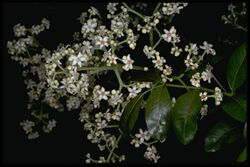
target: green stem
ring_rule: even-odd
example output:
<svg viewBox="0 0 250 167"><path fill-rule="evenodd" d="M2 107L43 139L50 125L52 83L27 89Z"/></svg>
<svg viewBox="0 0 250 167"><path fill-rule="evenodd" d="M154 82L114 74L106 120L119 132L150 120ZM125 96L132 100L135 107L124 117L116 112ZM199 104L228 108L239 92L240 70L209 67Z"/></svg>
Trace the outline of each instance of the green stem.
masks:
<svg viewBox="0 0 250 167"><path fill-rule="evenodd" d="M151 30L149 34L150 38L150 46L153 47L154 46L153 41L153 30Z"/></svg>
<svg viewBox="0 0 250 167"><path fill-rule="evenodd" d="M121 91L121 90L125 85L122 80L118 71L118 69L115 69L114 71L116 76L119 83L119 91Z"/></svg>
<svg viewBox="0 0 250 167"><path fill-rule="evenodd" d="M120 126L118 125L109 125L104 128L118 128Z"/></svg>
<svg viewBox="0 0 250 167"><path fill-rule="evenodd" d="M174 84L166 84L167 87L172 87L179 88L188 89L186 88L191 89L199 89L203 91L214 93L215 91L213 89L203 88L205 87L200 87L186 86ZM232 94L227 92L223 92L224 95L229 96L230 96L231 98Z"/></svg>
<svg viewBox="0 0 250 167"><path fill-rule="evenodd" d="M154 13L158 10L161 4L162 3L158 3L153 12Z"/></svg>
<svg viewBox="0 0 250 167"><path fill-rule="evenodd" d="M133 13L138 16L142 18L143 20L144 18L145 17L136 11L130 8L126 3L122 3L128 10L129 11L132 13Z"/></svg>
<svg viewBox="0 0 250 167"><path fill-rule="evenodd" d="M159 38L159 39L155 45L153 46L153 50L154 49L158 46L162 39L163 38Z"/></svg>
<svg viewBox="0 0 250 167"><path fill-rule="evenodd" d="M118 144L122 136L121 133L116 141L117 142L113 145L111 150L108 156L107 161L109 163L111 157L114 151L114 150Z"/></svg>
<svg viewBox="0 0 250 167"><path fill-rule="evenodd" d="M223 90L224 91L226 92L226 90L222 85L212 73L213 80L214 79L216 82Z"/></svg>

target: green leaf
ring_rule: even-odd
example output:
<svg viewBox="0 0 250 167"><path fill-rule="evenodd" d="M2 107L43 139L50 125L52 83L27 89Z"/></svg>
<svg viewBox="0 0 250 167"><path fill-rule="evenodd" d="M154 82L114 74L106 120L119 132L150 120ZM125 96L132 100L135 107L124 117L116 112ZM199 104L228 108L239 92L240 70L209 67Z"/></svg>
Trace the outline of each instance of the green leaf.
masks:
<svg viewBox="0 0 250 167"><path fill-rule="evenodd" d="M227 143L229 144L235 141L236 139L236 128L228 124L223 122L220 122L216 124L212 127L208 133L208 134L205 139L205 151L208 152L215 152L219 150L222 146L223 144Z"/></svg>
<svg viewBox="0 0 250 167"><path fill-rule="evenodd" d="M142 95L137 95L137 96L130 100L131 101L127 104L121 117L121 128L125 134L130 133L132 130L135 124L138 117L139 111L143 100Z"/></svg>
<svg viewBox="0 0 250 167"><path fill-rule="evenodd" d="M233 118L237 120L237 121L244 122L246 121L247 111L247 103L246 96L242 96L244 95L237 97L233 97L227 102L222 104L222 109L229 115Z"/></svg>
<svg viewBox="0 0 250 167"><path fill-rule="evenodd" d="M240 154L237 159L237 162L242 162L246 161L247 157L247 147L244 148L244 149Z"/></svg>
<svg viewBox="0 0 250 167"><path fill-rule="evenodd" d="M228 63L227 72L227 78L229 86L232 91L233 92L243 84L247 77L247 63L246 56L247 58L246 47L246 43L244 43L234 51Z"/></svg>
<svg viewBox="0 0 250 167"><path fill-rule="evenodd" d="M174 106L172 115L173 125L176 135L179 141L185 145L189 144L193 139L198 128L197 125L197 115L199 114L201 107L201 100L199 94L199 90L194 90L189 92L188 92L178 98Z"/></svg>
<svg viewBox="0 0 250 167"><path fill-rule="evenodd" d="M163 85L153 89L148 98L147 101L145 108L145 121L146 119L147 128L150 134L152 134L153 138L163 142L167 135L168 130L169 130L171 119L171 114L172 102L167 89L165 85Z"/></svg>

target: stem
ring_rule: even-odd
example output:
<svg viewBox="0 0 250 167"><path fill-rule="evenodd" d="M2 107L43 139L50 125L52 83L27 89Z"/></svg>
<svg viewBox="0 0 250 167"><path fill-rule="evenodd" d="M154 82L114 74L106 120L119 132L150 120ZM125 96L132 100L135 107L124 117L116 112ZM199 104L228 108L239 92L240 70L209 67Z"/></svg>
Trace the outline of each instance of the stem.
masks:
<svg viewBox="0 0 250 167"><path fill-rule="evenodd" d="M235 27L246 32L247 32L247 29L243 27L238 24L235 24Z"/></svg>
<svg viewBox="0 0 250 167"><path fill-rule="evenodd" d="M153 47L154 46L153 41L153 30L151 30L149 34L150 38L150 46Z"/></svg>
<svg viewBox="0 0 250 167"><path fill-rule="evenodd" d="M29 58L31 58L30 52L29 52L27 48L26 47L26 51Z"/></svg>
<svg viewBox="0 0 250 167"><path fill-rule="evenodd" d="M143 20L144 18L144 16L132 9L125 3L122 3L128 10L129 11L132 13L133 13L138 16L142 18Z"/></svg>
<svg viewBox="0 0 250 167"><path fill-rule="evenodd" d="M213 80L214 79L216 82L223 90L224 91L226 92L226 90L222 85L212 73Z"/></svg>
<svg viewBox="0 0 250 167"><path fill-rule="evenodd" d="M183 86L187 86L183 80L181 78L177 77L176 80L178 80ZM188 91L190 91L190 89L188 88L185 89Z"/></svg>
<svg viewBox="0 0 250 167"><path fill-rule="evenodd" d="M158 3L153 12L154 13L158 10L161 4L162 3Z"/></svg>
<svg viewBox="0 0 250 167"><path fill-rule="evenodd" d="M108 156L107 160L108 164L113 153L115 148L118 144L122 136L121 133L116 141L117 142L113 145L111 150Z"/></svg>
<svg viewBox="0 0 250 167"><path fill-rule="evenodd" d="M118 71L118 69L115 69L114 71L116 76L119 83L119 91L121 91L121 90L125 85L122 80Z"/></svg>
<svg viewBox="0 0 250 167"><path fill-rule="evenodd" d="M109 125L104 128L118 128L120 126L118 125Z"/></svg>
<svg viewBox="0 0 250 167"><path fill-rule="evenodd" d="M172 87L179 88L188 89L186 88L191 89L200 89L200 90L209 92L213 93L216 92L212 89L204 88L205 87L200 87L186 86L174 84L166 84L167 87ZM223 92L224 95L232 97L230 96L234 96L232 94L227 92Z"/></svg>
<svg viewBox="0 0 250 167"><path fill-rule="evenodd" d="M153 46L153 50L154 49L158 46L162 39L163 38L159 38L159 39L155 45Z"/></svg>

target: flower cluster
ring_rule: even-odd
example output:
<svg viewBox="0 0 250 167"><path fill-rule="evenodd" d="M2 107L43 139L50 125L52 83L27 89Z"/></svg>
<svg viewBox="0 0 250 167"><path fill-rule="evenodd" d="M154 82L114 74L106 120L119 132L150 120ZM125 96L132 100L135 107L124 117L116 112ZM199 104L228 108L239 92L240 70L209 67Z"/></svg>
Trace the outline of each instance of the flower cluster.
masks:
<svg viewBox="0 0 250 167"><path fill-rule="evenodd" d="M164 29L162 35L157 27L161 22L161 18L168 18L168 23L170 23L172 18L188 5L185 3L158 3L154 11L151 16L145 16L136 11L125 3L108 3L107 8L108 13L107 17L110 23L106 25L102 23L100 12L92 6L87 12L83 12L78 19L81 23L81 27L80 31L74 33L75 43L66 45L61 44L54 50L50 51L46 49L36 40L35 36L46 29L49 29L50 25L49 20L43 19L41 25L37 25L27 28L20 24L14 25L14 33L18 40L8 41L7 46L12 58L22 64L25 69L23 74L28 92L29 100L28 109L33 109L32 115L37 121L24 120L20 124L30 140L39 137L38 131L33 131L34 127L39 123L43 124L42 129L46 134L53 130L57 123L54 119L48 120L48 113L44 113L42 107L40 112L34 109L37 102L41 102L56 110L62 111L67 110L69 111L74 110L79 111L79 119L87 133L87 139L98 146L99 150L109 154L107 156L103 155L95 159L88 153L85 155L85 163L111 163L120 162L125 160L125 155L117 155L114 151L118 148L118 144L122 137L123 133L120 128L120 121L128 103L134 98L147 93L160 84L168 84L167 81L171 82L178 79L182 84L182 88L188 88L181 76L190 69L194 74L186 79L192 83L192 89L202 89L201 80L206 81L210 84L212 78L217 82L215 77L212 72L213 68L209 63L203 71L198 68L203 65L204 55L216 55L213 45L205 41L202 46L192 43L188 43L185 48L181 48L181 39L174 26ZM135 54L130 52L138 47L137 42L142 34L150 34L150 46L144 44L143 51L147 58L159 74L160 79L156 83L149 81L131 81L127 78L122 76L122 73L138 70L146 72L151 68L146 66L142 67L137 65ZM182 54L188 53L185 59L186 70L182 75L174 76L173 71L173 67L169 65L166 58L159 53L156 48L162 40L171 45L170 54L177 58ZM139 133L130 136L134 138L132 139L131 144L137 148L143 145L147 146L144 156L147 159L156 163L160 157L154 145L157 141L149 142L151 135L147 130L143 130L139 128ZM215 93L209 96L207 92L200 92L201 101L207 101L209 97L215 98L215 105L220 105L223 99L223 93L219 87L215 87L215 89L209 91ZM201 109L201 119L207 114L208 106L206 103ZM154 31L158 34L159 39L155 44L153 39ZM102 78L106 76L116 77L111 82ZM146 102L144 98L140 108L143 109ZM172 96L172 106L175 105L176 99ZM120 51L124 46L129 47L123 52ZM202 54L198 53L200 49L204 52Z"/></svg>
<svg viewBox="0 0 250 167"><path fill-rule="evenodd" d="M238 10L236 10L236 6L232 4L231 4L228 6L228 10L229 14L227 15L222 15L221 18L224 22L224 24L230 24L237 28L238 29L242 29L240 30L246 31L246 27L245 27L240 24L241 18L246 17L247 12L246 3L241 3L241 7L237 7Z"/></svg>

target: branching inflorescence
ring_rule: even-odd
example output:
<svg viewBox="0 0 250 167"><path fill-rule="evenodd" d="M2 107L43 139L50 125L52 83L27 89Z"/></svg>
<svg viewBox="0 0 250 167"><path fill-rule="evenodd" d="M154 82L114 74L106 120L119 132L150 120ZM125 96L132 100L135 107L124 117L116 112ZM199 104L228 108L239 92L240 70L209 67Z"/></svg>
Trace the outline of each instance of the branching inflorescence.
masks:
<svg viewBox="0 0 250 167"><path fill-rule="evenodd" d="M89 152L86 156L86 163L112 163L124 161L126 155L117 155L115 152L123 135L131 138L131 144L137 148L142 145L146 146L144 157L156 163L160 157L154 145L159 141L151 131L139 128L139 132L135 134L131 133L127 136L122 123L127 119L137 119L137 116L133 117L127 115L126 110L133 110L130 103L137 100L138 110L144 110L147 94L162 86L173 89L184 89L188 92L195 90L199 91L200 102L206 102L209 98L213 98L216 105L220 105L224 96L231 96L220 83L212 72L213 68L205 59L216 55L213 45L205 41L201 44L189 43L180 45L181 39L175 26L169 26L173 17L186 7L188 3L158 3L150 16L143 15L136 8L125 3L108 3L107 8L107 17L110 21L110 26L103 25L101 15L97 9L92 7L86 12L82 13L79 19L82 26L80 32L74 33L75 42L68 45L59 45L56 50L48 50L36 40L36 35L50 27L49 20L43 19L41 24L28 28L20 24L14 25L14 33L17 39L8 42L7 46L12 59L23 65L24 69L23 74L29 97L28 109L32 111L31 115L36 119L35 121L25 120L20 124L30 140L39 137L38 125L42 124L42 130L48 134L56 125L56 121L49 118L48 114L41 110L37 109L40 103L48 105L52 108L60 111L67 110L79 110L79 120L83 123L84 129L87 133L87 139L96 144L101 151L105 150L109 153L94 160ZM141 71L148 73L154 70L159 79L155 81L138 81L126 80L121 76L128 71ZM160 43L171 47L167 54L174 57L183 57L182 62L186 68L180 74L171 64L167 57L162 56L157 49ZM149 60L152 66L137 66L135 49L140 41L140 35L149 34L149 44L145 44L142 50L145 58ZM113 84L106 86L105 81L100 81L100 76L107 76L112 75L116 77ZM204 105L198 109L202 119L207 114L208 105ZM218 86L211 88L201 86L205 82L209 83L214 82ZM183 79L188 72L194 73L187 79ZM174 97L171 101L171 106L174 107L176 101ZM170 28L158 29L160 24ZM128 47L125 53L121 51L123 47ZM134 124L129 123L132 129ZM139 7L147 6L144 4Z"/></svg>

